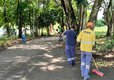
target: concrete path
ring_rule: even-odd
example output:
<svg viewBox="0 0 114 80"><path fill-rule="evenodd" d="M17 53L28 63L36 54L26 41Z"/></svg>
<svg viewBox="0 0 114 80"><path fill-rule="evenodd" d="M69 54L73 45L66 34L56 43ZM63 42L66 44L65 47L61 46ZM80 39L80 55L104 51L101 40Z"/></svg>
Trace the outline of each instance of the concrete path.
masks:
<svg viewBox="0 0 114 80"><path fill-rule="evenodd" d="M80 67L79 69L80 63L80 55L78 54L76 54L76 66L72 67L68 66L66 60L65 54L64 51L64 47L58 44L58 38L56 37L50 37L46 38L36 39L29 42L26 43L28 44L18 44L8 48L0 52L0 80L83 80L80 76ZM90 72L91 76L93 79L94 80L114 80L114 67L112 67L107 68L103 67L101 70L107 74L103 77L100 77ZM114 66L114 64L112 65Z"/></svg>

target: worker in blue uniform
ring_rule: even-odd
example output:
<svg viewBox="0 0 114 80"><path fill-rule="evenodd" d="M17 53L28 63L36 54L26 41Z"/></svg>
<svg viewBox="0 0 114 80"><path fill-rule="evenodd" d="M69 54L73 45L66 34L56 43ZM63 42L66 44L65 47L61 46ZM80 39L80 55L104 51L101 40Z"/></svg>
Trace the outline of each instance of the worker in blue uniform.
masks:
<svg viewBox="0 0 114 80"><path fill-rule="evenodd" d="M75 52L76 38L76 32L74 31L75 27L73 25L70 30L66 30L66 31L62 33L62 36L66 35L66 38L65 51L67 59L69 65L74 66L75 64Z"/></svg>

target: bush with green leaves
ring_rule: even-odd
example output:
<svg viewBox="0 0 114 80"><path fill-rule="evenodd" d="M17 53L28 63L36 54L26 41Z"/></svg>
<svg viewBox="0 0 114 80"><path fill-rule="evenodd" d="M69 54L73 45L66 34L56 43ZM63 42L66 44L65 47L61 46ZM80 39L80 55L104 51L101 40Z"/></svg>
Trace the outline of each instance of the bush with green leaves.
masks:
<svg viewBox="0 0 114 80"><path fill-rule="evenodd" d="M106 25L103 19L100 19L96 21L96 25L97 27L101 27Z"/></svg>
<svg viewBox="0 0 114 80"><path fill-rule="evenodd" d="M97 45L96 43L96 50L100 52L104 52L111 51L114 47L114 40L112 39L113 40L109 39L106 39L103 44L98 43Z"/></svg>
<svg viewBox="0 0 114 80"><path fill-rule="evenodd" d="M55 23L60 21L60 17L62 13L62 10L60 9L50 9L52 10L45 11L40 14L39 19L39 25L42 27L46 27L50 25L52 22L53 26Z"/></svg>
<svg viewBox="0 0 114 80"><path fill-rule="evenodd" d="M2 45L6 43L8 41L16 40L18 37L17 36L13 36L9 37L7 35L5 36L0 38L0 45Z"/></svg>

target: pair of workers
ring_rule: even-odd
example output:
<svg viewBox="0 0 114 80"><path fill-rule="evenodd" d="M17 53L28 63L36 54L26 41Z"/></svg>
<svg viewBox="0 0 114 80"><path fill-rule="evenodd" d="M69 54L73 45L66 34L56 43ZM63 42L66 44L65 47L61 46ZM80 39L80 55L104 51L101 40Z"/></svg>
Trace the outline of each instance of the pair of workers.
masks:
<svg viewBox="0 0 114 80"><path fill-rule="evenodd" d="M80 42L81 58L81 67L80 65L81 71L81 75L84 79L82 80L88 80L90 79L89 75L90 65L92 57L92 49L95 43L95 32L93 31L94 27L94 23L92 22L88 22L86 27L87 27L86 29L81 31L77 37L77 42ZM75 64L75 48L76 40L75 42L76 36L76 32L74 31L74 27L71 27L71 30L67 30L62 34L63 35L61 36L66 35L66 46L65 50L67 59L69 65L74 66Z"/></svg>

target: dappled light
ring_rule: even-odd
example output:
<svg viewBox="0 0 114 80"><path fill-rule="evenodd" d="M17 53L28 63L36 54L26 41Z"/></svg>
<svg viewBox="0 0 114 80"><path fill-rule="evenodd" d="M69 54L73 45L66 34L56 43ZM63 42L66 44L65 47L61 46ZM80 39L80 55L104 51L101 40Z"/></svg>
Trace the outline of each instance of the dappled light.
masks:
<svg viewBox="0 0 114 80"><path fill-rule="evenodd" d="M62 63L66 61L61 57L57 58L55 58L51 60L51 63Z"/></svg>
<svg viewBox="0 0 114 80"><path fill-rule="evenodd" d="M52 71L64 68L63 66L58 66L54 65L51 65L47 66L48 70Z"/></svg>
<svg viewBox="0 0 114 80"><path fill-rule="evenodd" d="M29 59L30 61L30 57L20 56L16 56L15 59L14 63L23 63L28 61Z"/></svg>
<svg viewBox="0 0 114 80"><path fill-rule="evenodd" d="M32 76L37 75L38 79L37 77L35 80L39 79L39 78L41 75L43 79L46 76L49 76L50 72L53 75L57 75L57 77L55 76L53 80L56 78L60 78L60 73L65 76L66 75L68 76L71 71L75 74L76 70L80 70L76 67L71 68L65 65L67 64L66 58L64 52L64 47L63 49L62 45L55 43L48 41L50 42L48 42L37 44L37 42L34 43L36 44L31 44L31 42L28 44L21 44L10 47L9 46L7 50L7 54L11 55L15 55L10 57L12 58L8 58L4 60L6 61L4 62L12 64L4 69L8 70L11 69L11 71L9 71L4 75L7 75L7 79L5 80L11 80L15 79L24 80L31 80L29 76ZM100 57L98 57L102 55L98 55L97 59L97 63L100 69L108 68L112 68L114 65L114 60L108 61L104 59L100 59ZM81 54L77 54L76 57L76 63L78 67L80 62L79 55ZM112 56L113 55L108 55L103 58L111 58ZM96 51L93 52L96 53ZM18 55L15 54L18 53ZM45 76L43 76L44 74ZM67 72L68 71L70 72Z"/></svg>
<svg viewBox="0 0 114 80"><path fill-rule="evenodd" d="M55 57L51 55L44 53L46 54L42 54L42 57L45 58L48 60L45 62L46 61L42 62L40 61L34 62L33 61L31 65L34 65L37 69L38 67L43 71L53 71L64 68L64 66L61 66L58 64L63 63L66 61L62 58L64 57ZM33 59L35 58L39 58L37 57L35 57L34 55ZM40 57L41 57L41 56L40 55ZM43 57L43 56L44 56L45 57Z"/></svg>
<svg viewBox="0 0 114 80"><path fill-rule="evenodd" d="M39 62L37 63L32 63L32 65L39 66L46 66L50 63L48 62Z"/></svg>
<svg viewBox="0 0 114 80"><path fill-rule="evenodd" d="M59 38L57 37L50 37L48 38L42 38L38 41L49 41L57 40ZM49 43L50 42L48 42L48 43Z"/></svg>
<svg viewBox="0 0 114 80"><path fill-rule="evenodd" d="M107 55L103 56L106 58L114 58L114 54L109 54Z"/></svg>
<svg viewBox="0 0 114 80"><path fill-rule="evenodd" d="M0 80L85 80L90 77L91 80L114 80L114 23L114 0L1 0L0 3ZM101 77L91 72L92 69L96 69L106 74L102 77ZM89 76L88 74L89 71Z"/></svg>
<svg viewBox="0 0 114 80"><path fill-rule="evenodd" d="M49 58L53 58L54 56L47 53L46 53L42 55L46 57Z"/></svg>
<svg viewBox="0 0 114 80"><path fill-rule="evenodd" d="M114 54L112 53L108 54L110 53L105 54L101 53L96 53L98 54L93 54L93 58L94 57L97 64L98 64L99 68L105 68L103 67L107 68L110 67L114 67Z"/></svg>
<svg viewBox="0 0 114 80"><path fill-rule="evenodd" d="M77 52L76 57L76 66L74 67L68 67L67 64L66 55L65 57L64 50L66 48L62 47L65 45L59 44L58 45L57 40L51 41L50 38L46 39L47 40L42 42L41 39L37 40L36 38L35 41L29 41L29 43L25 44L20 44L9 47L7 49L5 53L11 56L8 58L6 58L6 56L3 57L4 63L5 61L4 65L9 64L11 64L10 65L3 68L3 72L0 72L1 75L3 75L3 73L5 73L4 75L8 76L6 80L11 80L15 79L24 80L31 80L30 76L36 76L36 78L35 80L39 79L40 75L43 79L44 80L45 76L49 76L49 74L54 75L55 77L53 79L57 78L57 80L62 80L60 79L59 79L61 75L60 75L62 72L62 75L67 76L69 75L69 72L73 72L73 74L76 74L76 72L80 73L79 64L80 66L80 51L78 50L79 48L76 49ZM108 52L105 56L104 53L97 52L95 49L93 52L94 53L93 57L95 57L96 62L98 65L100 70L103 71L108 68L109 69L110 69L114 68L114 57L113 53L111 52L112 54L108 54ZM97 42L101 44L104 44L104 40L102 39L97 41ZM4 72L7 72L4 70L10 70L6 73ZM92 66L95 67L93 63L92 62ZM106 72L108 73L108 69ZM2 54L3 56L4 54L4 53ZM55 76L56 74L57 76ZM70 76L72 76L71 74Z"/></svg>
<svg viewBox="0 0 114 80"><path fill-rule="evenodd" d="M10 49L15 49L19 48L25 50L37 49L48 50L47 48L49 47L42 45L17 45L19 46L14 46L7 48Z"/></svg>
<svg viewBox="0 0 114 80"><path fill-rule="evenodd" d="M55 71L59 69L63 69L65 67L61 66L51 65L47 65L49 66L44 66L39 68L43 71Z"/></svg>
<svg viewBox="0 0 114 80"><path fill-rule="evenodd" d="M97 63L100 68L105 67L114 67L114 61L109 61L103 60L99 62L99 60Z"/></svg>
<svg viewBox="0 0 114 80"><path fill-rule="evenodd" d="M48 44L37 45L35 44L28 44L24 45L22 44L13 46L11 47L6 48L9 49L13 50L17 49L28 50L32 50L37 49L44 50L48 52L52 52L50 51L54 49L52 48L56 48L60 46L59 44L52 44L51 42L47 42ZM49 45L50 45L50 46L49 47Z"/></svg>

